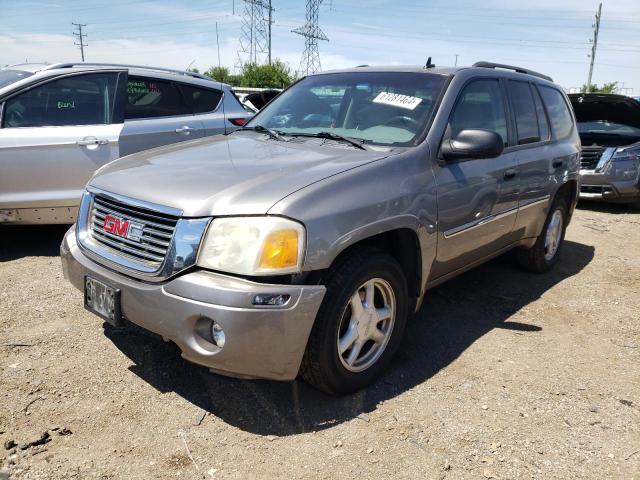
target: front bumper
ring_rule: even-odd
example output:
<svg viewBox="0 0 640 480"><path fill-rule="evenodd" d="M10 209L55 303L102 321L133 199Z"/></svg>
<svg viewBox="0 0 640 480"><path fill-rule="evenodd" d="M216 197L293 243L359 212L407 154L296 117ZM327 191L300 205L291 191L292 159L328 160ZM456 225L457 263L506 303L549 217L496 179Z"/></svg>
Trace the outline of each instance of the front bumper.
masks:
<svg viewBox="0 0 640 480"><path fill-rule="evenodd" d="M325 292L325 286L268 285L206 271L195 271L160 284L146 283L109 270L85 256L76 243L75 231L72 227L64 237L60 250L64 275L77 289L84 290L84 276L88 275L121 290L121 311L124 318L177 344L185 359L226 375L279 380L291 380L296 377L313 323ZM251 304L255 294L287 294L291 297L286 305L277 307L259 307ZM226 340L223 348L218 348L201 334L203 325L213 320L223 328Z"/></svg>
<svg viewBox="0 0 640 480"><path fill-rule="evenodd" d="M615 176L590 170L583 170L580 172L581 178L581 186L579 198L587 200L598 200L622 203L631 203L640 200L640 184L637 178L633 179L621 179Z"/></svg>

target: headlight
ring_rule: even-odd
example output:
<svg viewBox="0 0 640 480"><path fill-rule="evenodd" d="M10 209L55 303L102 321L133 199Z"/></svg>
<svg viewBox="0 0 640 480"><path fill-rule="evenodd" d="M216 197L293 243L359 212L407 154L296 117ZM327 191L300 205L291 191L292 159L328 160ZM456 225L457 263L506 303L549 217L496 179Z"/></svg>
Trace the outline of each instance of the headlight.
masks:
<svg viewBox="0 0 640 480"><path fill-rule="evenodd" d="M264 216L262 217L240 217L216 218L210 224L199 252L197 264L202 267L225 272L251 276L296 273L301 271L305 242L305 230L303 225L285 218Z"/></svg>
<svg viewBox="0 0 640 480"><path fill-rule="evenodd" d="M621 148L617 149L615 153L611 159L611 161L630 161L628 160L636 161L640 159L640 146L635 146L631 148Z"/></svg>
<svg viewBox="0 0 640 480"><path fill-rule="evenodd" d="M640 147L635 146L630 148L619 148L617 149L609 155L609 160L605 165L603 170L605 174L617 177L625 180L634 179L638 176L638 170L640 158Z"/></svg>

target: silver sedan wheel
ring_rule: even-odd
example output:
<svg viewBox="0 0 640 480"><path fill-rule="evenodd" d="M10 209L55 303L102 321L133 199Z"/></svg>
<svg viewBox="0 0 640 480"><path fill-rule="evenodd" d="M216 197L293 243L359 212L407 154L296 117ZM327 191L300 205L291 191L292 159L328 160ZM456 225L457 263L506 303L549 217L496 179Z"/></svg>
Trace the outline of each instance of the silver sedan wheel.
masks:
<svg viewBox="0 0 640 480"><path fill-rule="evenodd" d="M362 284L351 297L343 313L339 327L337 344L338 354L342 364L346 369L352 372L361 372L372 366L380 357L384 351L392 335L395 320L396 302L393 290L388 282L380 278L373 278Z"/></svg>
<svg viewBox="0 0 640 480"><path fill-rule="evenodd" d="M546 230L544 248L545 246L545 260L550 261L553 259L556 254L559 247L562 235L563 225L563 217L561 209L555 209Z"/></svg>

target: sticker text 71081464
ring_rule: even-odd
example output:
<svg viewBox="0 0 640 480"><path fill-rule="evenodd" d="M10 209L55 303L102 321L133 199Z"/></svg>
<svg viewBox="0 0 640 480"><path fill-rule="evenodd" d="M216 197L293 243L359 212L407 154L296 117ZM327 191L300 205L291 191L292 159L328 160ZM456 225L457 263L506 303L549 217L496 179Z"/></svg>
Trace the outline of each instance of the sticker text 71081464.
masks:
<svg viewBox="0 0 640 480"><path fill-rule="evenodd" d="M374 103L379 103L402 108L410 110L414 110L421 102L423 100L420 98L407 95L393 93L387 92L380 92L373 100Z"/></svg>

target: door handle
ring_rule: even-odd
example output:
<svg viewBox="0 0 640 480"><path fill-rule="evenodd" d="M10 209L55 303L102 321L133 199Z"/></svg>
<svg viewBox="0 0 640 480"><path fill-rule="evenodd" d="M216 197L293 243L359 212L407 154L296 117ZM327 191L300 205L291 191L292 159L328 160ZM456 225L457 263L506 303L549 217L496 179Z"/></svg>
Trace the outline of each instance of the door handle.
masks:
<svg viewBox="0 0 640 480"><path fill-rule="evenodd" d="M187 135L189 135L191 132L192 131L196 129L188 126L182 126L177 128L176 127L175 132Z"/></svg>
<svg viewBox="0 0 640 480"><path fill-rule="evenodd" d="M516 177L517 173L517 170L513 169L507 169L504 173L504 174L503 178L506 180L510 180Z"/></svg>
<svg viewBox="0 0 640 480"><path fill-rule="evenodd" d="M106 139L100 139L93 137L86 137L82 139L77 141L76 140L76 144L80 146L94 146L107 145L110 141Z"/></svg>
<svg viewBox="0 0 640 480"><path fill-rule="evenodd" d="M564 162L560 159L555 159L557 160L553 160L552 165L553 168L556 169L562 167Z"/></svg>

